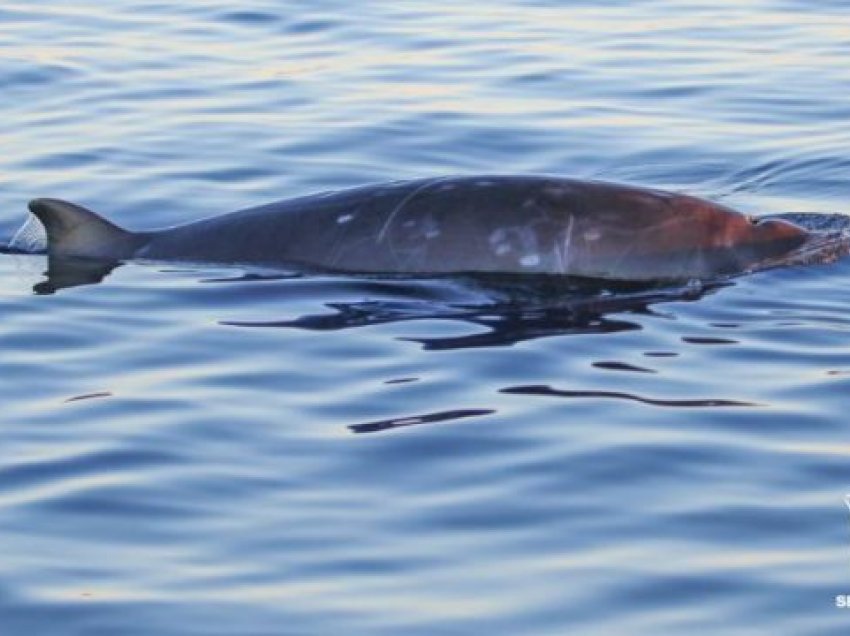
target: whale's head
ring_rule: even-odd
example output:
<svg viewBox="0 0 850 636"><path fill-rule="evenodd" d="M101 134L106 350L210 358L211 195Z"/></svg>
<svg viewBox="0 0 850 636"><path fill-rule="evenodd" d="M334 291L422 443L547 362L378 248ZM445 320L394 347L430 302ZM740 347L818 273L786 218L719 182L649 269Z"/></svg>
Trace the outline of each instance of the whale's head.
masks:
<svg viewBox="0 0 850 636"><path fill-rule="evenodd" d="M748 226L739 238L736 249L745 254L754 262L759 262L781 258L803 246L812 236L811 232L791 222L778 219L757 219L747 218Z"/></svg>
<svg viewBox="0 0 850 636"><path fill-rule="evenodd" d="M756 219L751 221L753 234L755 243L762 246L766 251L777 250L781 253L800 246L811 236L809 231L789 221L778 219Z"/></svg>
<svg viewBox="0 0 850 636"><path fill-rule="evenodd" d="M672 220L663 224L667 227L665 245L671 252L693 250L695 257L691 262L700 276L723 275L735 274L762 268L762 264L777 261L801 247L811 238L812 233L799 225L785 220L769 218L762 219L746 215L734 209L709 201L686 195L675 195L671 202Z"/></svg>

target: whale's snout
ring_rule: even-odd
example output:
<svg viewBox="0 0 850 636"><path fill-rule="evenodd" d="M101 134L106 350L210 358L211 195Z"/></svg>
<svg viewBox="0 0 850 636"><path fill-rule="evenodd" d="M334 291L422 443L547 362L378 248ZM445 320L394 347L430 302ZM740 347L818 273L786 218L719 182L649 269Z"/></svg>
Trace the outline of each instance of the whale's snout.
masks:
<svg viewBox="0 0 850 636"><path fill-rule="evenodd" d="M755 222L755 228L756 244L768 246L779 252L791 250L801 246L809 239L810 233L805 229L788 221L777 219L766 219Z"/></svg>

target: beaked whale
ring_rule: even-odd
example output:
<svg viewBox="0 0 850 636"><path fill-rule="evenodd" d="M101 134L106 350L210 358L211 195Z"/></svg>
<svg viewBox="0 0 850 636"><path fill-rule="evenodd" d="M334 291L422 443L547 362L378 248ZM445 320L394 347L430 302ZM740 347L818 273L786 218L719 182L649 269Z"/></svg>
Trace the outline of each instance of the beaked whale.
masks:
<svg viewBox="0 0 850 636"><path fill-rule="evenodd" d="M603 182L539 176L459 176L377 184L281 201L156 231L129 232L84 208L58 199L41 198L30 201L29 208L46 229L48 254L54 258L82 258L116 262L130 259L267 266L368 274L525 273L626 281L675 281L724 277L769 267L805 244L814 234L792 223L777 219L757 220L721 205L683 194Z"/></svg>

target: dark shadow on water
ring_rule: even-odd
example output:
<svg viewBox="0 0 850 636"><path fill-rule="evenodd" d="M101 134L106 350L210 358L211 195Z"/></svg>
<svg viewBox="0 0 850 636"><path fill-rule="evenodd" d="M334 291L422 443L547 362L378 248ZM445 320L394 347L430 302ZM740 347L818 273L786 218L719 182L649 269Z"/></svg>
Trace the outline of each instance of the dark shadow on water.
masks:
<svg viewBox="0 0 850 636"><path fill-rule="evenodd" d="M593 363L593 366L597 368L616 371L625 371L652 374L657 373L656 370L617 361L598 361Z"/></svg>
<svg viewBox="0 0 850 636"><path fill-rule="evenodd" d="M698 284L662 288L654 287L620 286L563 279L559 281L531 276L522 278L514 276L504 279L466 277L453 281L456 297L458 285L465 286L471 297L469 301L411 300L404 281L396 288L386 281L381 290L384 295L400 292L403 299L355 300L325 302L328 312L304 315L290 320L266 321L227 321L223 325L252 328L285 328L315 331L336 331L376 325L409 321L442 320L461 322L482 329L476 333L459 335L399 338L421 344L425 350L447 350L483 347L507 346L539 338L577 334L613 333L641 329L640 324L619 314L654 314L651 304L668 301L692 301L728 283ZM434 286L447 285L446 279L431 281Z"/></svg>
<svg viewBox="0 0 850 636"><path fill-rule="evenodd" d="M351 425L347 427L354 433L367 433L378 432L397 428L448 421L494 414L496 411L492 409L458 409L438 412L415 416L374 421Z"/></svg>
<svg viewBox="0 0 850 636"><path fill-rule="evenodd" d="M4 243L0 243L0 254L9 254L13 255L17 254L22 255L28 255L32 253L25 250L16 248Z"/></svg>
<svg viewBox="0 0 850 636"><path fill-rule="evenodd" d="M571 398L600 398L633 401L654 406L681 408L717 407L756 407L761 405L754 403L722 399L696 399L676 400L656 399L620 392L581 390L559 390L546 385L530 385L526 386L518 386L501 389L501 393L509 394Z"/></svg>
<svg viewBox="0 0 850 636"><path fill-rule="evenodd" d="M68 398L64 401L67 403L80 401L94 399L110 397L114 394L108 391L101 391L92 393L77 395Z"/></svg>
<svg viewBox="0 0 850 636"><path fill-rule="evenodd" d="M487 347L505 347L536 339L569 335L603 334L642 330L641 316L660 315L653 305L666 302L695 301L734 282L724 281L667 286L626 284L538 275L482 276L461 275L425 278L361 276L334 276L234 270L233 276L210 275L210 270L180 268L172 271L195 272L200 283L220 286L221 293L228 297L233 288L264 312L286 311L307 300L310 306L325 308L286 320L223 321L219 324L240 328L301 330L317 332L334 332L378 325L417 321L455 324L469 329L447 331L439 325L422 325L415 335L398 339L418 343L426 351L440 351ZM498 392L507 395L576 399L622 400L663 408L755 407L759 404L725 399L666 399L618 391L561 389L541 384L502 387ZM51 294L61 289L99 283L121 263L76 259L49 258L46 279L34 287L36 294ZM493 415L495 408L445 408L435 411L351 424L347 427L354 434L371 433ZM594 367L612 373L653 374L655 369L612 359L594 361ZM703 337L682 338L690 344L712 345L733 344L735 340ZM108 397L108 392L73 396L69 401ZM647 351L647 357L675 356L675 352ZM396 381L411 381L417 378L405 377Z"/></svg>
<svg viewBox="0 0 850 636"><path fill-rule="evenodd" d="M738 344L737 340L727 338L711 337L682 337L682 341L689 344L706 345L725 345Z"/></svg>
<svg viewBox="0 0 850 636"><path fill-rule="evenodd" d="M672 408L725 408L732 407L745 408L762 406L756 403L724 399L670 399L650 398L622 392L591 390L568 390L556 389L546 385L524 385L503 388L499 392L504 394L579 399L609 399L631 401L657 407ZM417 415L378 420L349 425L348 429L357 434L381 432L401 428L443 422L450 422L466 418L488 416L496 413L496 409L455 409Z"/></svg>
<svg viewBox="0 0 850 636"><path fill-rule="evenodd" d="M65 257L61 258L50 256L48 260L48 268L45 273L46 279L33 287L33 292L39 295L49 295L63 289L100 283L115 269L122 264L116 261L107 261Z"/></svg>
<svg viewBox="0 0 850 636"><path fill-rule="evenodd" d="M238 276L226 277L206 278L198 281L202 283L234 283L236 284L248 282L261 282L283 280L289 280L302 278L306 274L294 272L267 273L247 272ZM174 269L162 271L193 271L191 270L181 270Z"/></svg>
<svg viewBox="0 0 850 636"><path fill-rule="evenodd" d="M401 338L421 345L426 351L505 346L540 338L576 334L600 334L639 330L640 324L626 316L653 313L652 304L662 302L695 300L730 282L696 283L668 286L590 280L548 275L468 275L429 277L311 275L303 272L283 271L245 271L241 268L232 275L204 277L203 269L198 270L200 283L220 285L270 284L269 292L280 295L285 304L289 283L298 285L298 294L320 301L329 311L308 314L289 320L221 321L223 325L250 328L284 328L314 331L337 331L396 322L440 320L464 323L477 329L474 333ZM49 295L64 289L101 283L122 262L49 256L45 279L32 287L35 294ZM4 246L3 252L12 253L17 251ZM181 267L163 271L187 271Z"/></svg>
<svg viewBox="0 0 850 636"><path fill-rule="evenodd" d="M51 256L47 256L47 270L43 272L45 279L33 286L33 292L38 295L48 295L53 294L63 289L86 285L97 284L103 281L111 272L122 264L120 261ZM32 256L34 254L42 254L45 252L33 252L17 248L5 243L0 243L0 254Z"/></svg>

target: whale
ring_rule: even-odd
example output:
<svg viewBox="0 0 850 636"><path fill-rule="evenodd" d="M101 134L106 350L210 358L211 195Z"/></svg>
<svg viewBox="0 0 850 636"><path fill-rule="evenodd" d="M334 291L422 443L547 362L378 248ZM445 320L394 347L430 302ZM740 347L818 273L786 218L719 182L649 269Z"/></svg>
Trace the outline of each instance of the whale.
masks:
<svg viewBox="0 0 850 636"><path fill-rule="evenodd" d="M609 182L534 175L484 175L443 177L381 183L293 198L157 230L129 231L84 207L58 198L36 198L28 207L44 227L50 258L90 259L107 262L142 261L239 265L360 274L438 275L443 274L542 274L617 281L677 281L726 277L774 266L813 241L818 234L786 220L754 218L720 204L686 194Z"/></svg>

